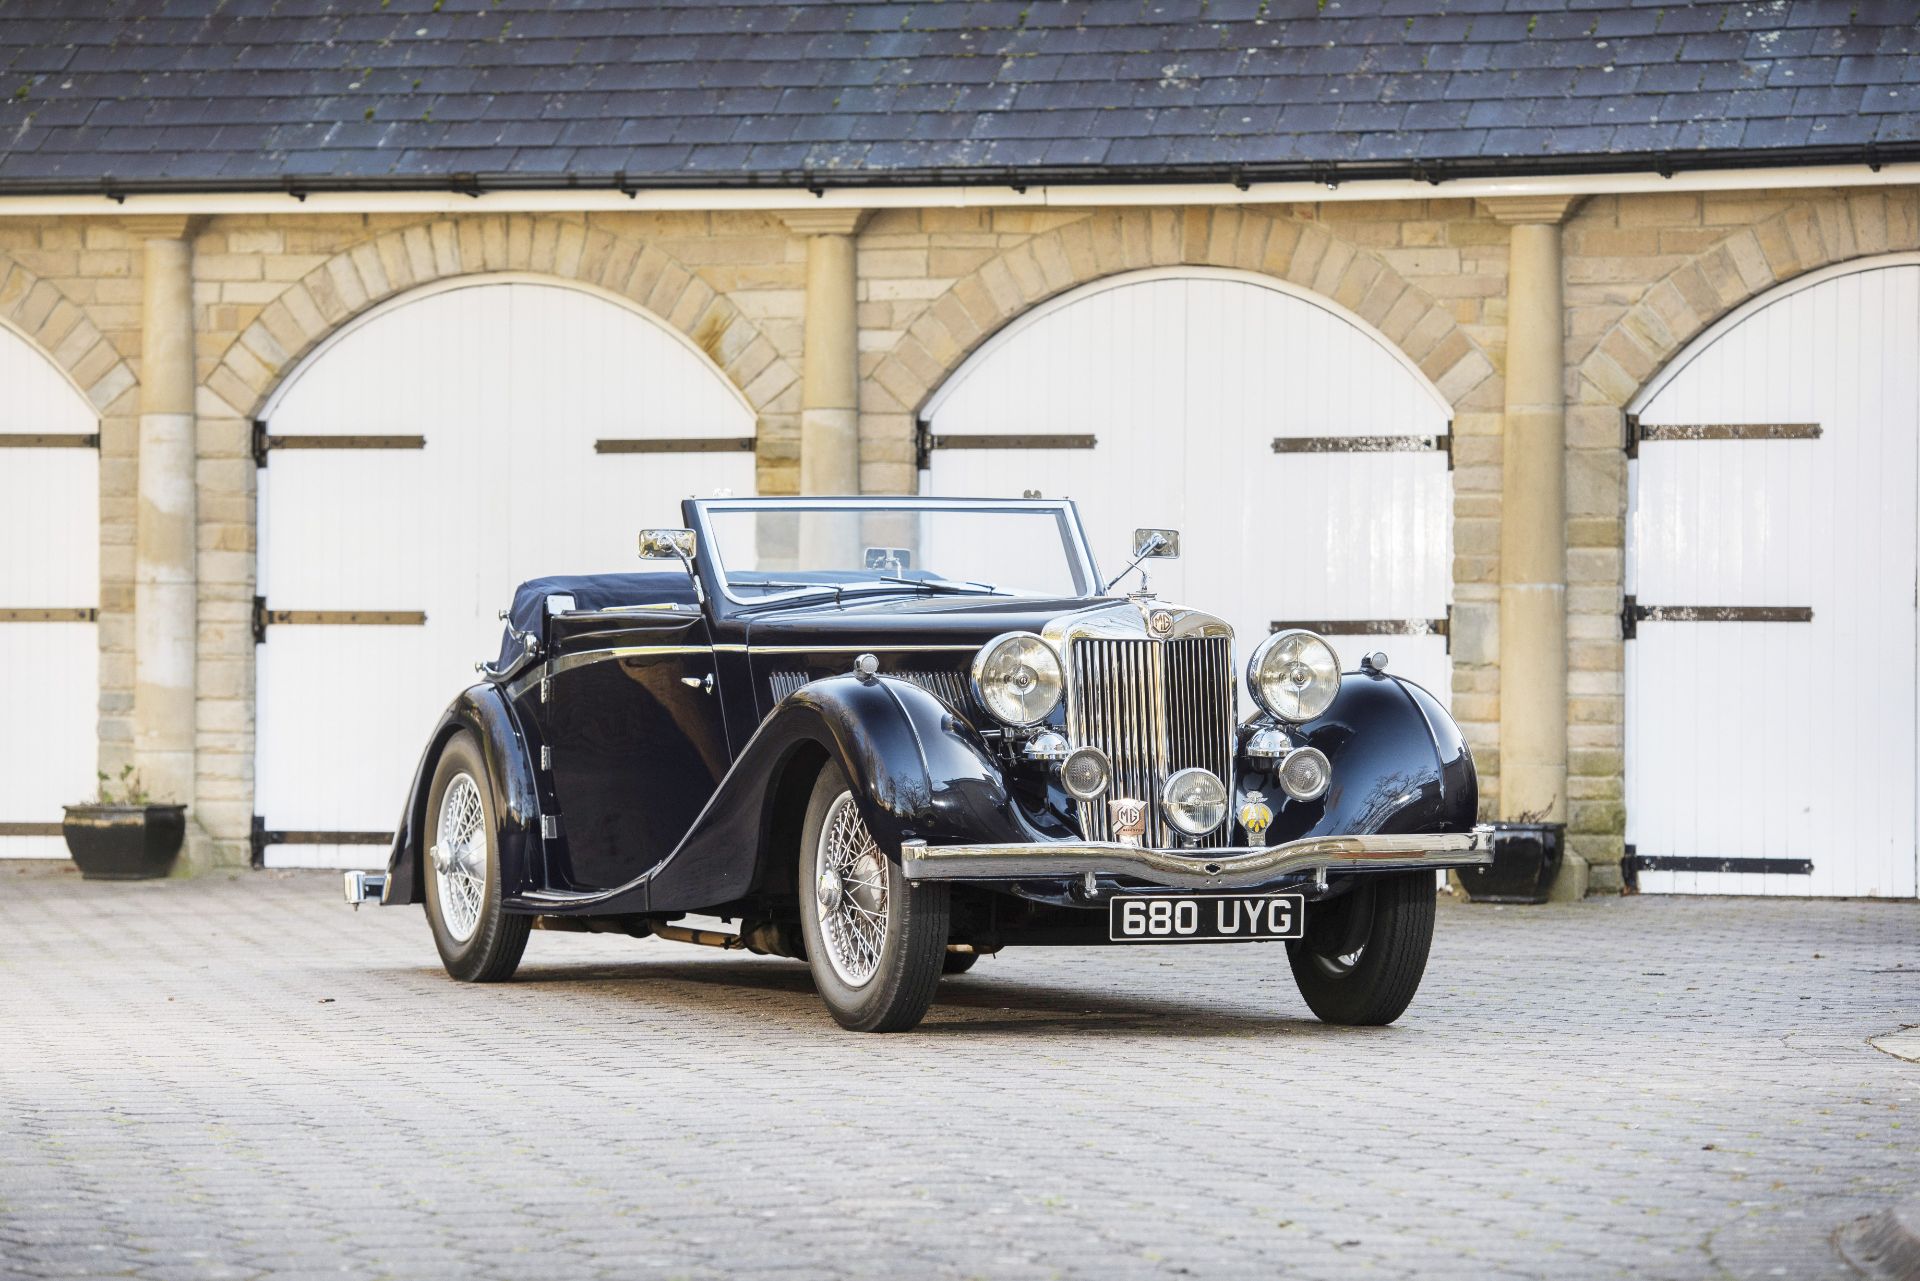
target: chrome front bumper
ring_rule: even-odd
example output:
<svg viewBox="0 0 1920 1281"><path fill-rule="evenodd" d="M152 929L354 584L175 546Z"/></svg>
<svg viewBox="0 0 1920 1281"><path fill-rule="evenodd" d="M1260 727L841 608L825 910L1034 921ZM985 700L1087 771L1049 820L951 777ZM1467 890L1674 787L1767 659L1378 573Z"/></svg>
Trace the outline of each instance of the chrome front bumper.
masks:
<svg viewBox="0 0 1920 1281"><path fill-rule="evenodd" d="M1269 847L1237 847L1194 852L1136 847L1113 842L1044 842L1020 844L930 846L914 840L902 843L903 870L911 881L1060 879L1091 874L1125 876L1168 887L1233 889L1261 885L1292 876L1326 873L1436 869L1490 864L1492 828L1483 824L1464 834L1354 835L1314 837Z"/></svg>

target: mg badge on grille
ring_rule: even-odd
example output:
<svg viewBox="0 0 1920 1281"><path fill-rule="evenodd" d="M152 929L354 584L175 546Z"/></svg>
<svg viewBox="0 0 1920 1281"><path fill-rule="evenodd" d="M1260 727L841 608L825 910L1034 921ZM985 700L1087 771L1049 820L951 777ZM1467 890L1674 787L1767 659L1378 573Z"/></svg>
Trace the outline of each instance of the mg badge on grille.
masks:
<svg viewBox="0 0 1920 1281"><path fill-rule="evenodd" d="M1115 837L1122 845L1137 847L1141 845L1146 825L1146 806L1141 800L1128 798L1114 798L1109 803L1112 825Z"/></svg>
<svg viewBox="0 0 1920 1281"><path fill-rule="evenodd" d="M1157 637L1166 637L1172 634L1174 623L1174 617L1170 612L1163 610L1155 610L1150 615L1148 621L1148 628L1151 634Z"/></svg>

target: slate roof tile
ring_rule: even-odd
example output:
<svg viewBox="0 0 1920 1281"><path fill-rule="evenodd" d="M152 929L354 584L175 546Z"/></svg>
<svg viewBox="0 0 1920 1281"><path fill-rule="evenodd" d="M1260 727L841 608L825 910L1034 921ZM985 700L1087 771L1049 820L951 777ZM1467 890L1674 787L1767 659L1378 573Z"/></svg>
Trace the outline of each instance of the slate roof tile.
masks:
<svg viewBox="0 0 1920 1281"><path fill-rule="evenodd" d="M1144 0L794 1L656 0L171 0L163 6L115 0L84 8L57 0L0 1L0 188L224 182L438 181L469 172L495 182L791 181L814 170L855 179L1023 171L1110 177L1113 170L1261 166L1304 172L1328 163L1399 167L1528 163L1737 162L1817 148L1912 147L1920 126L1920 0Z"/></svg>

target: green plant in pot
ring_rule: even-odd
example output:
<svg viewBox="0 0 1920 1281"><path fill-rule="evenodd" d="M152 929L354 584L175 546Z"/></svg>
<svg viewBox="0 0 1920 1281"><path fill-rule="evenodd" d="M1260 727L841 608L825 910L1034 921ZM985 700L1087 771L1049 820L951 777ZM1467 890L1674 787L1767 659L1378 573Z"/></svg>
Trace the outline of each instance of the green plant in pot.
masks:
<svg viewBox="0 0 1920 1281"><path fill-rule="evenodd" d="M183 842L185 805L155 801L146 791L130 764L114 778L100 771L98 792L94 799L64 807L63 835L71 856L85 879L152 879L166 876Z"/></svg>

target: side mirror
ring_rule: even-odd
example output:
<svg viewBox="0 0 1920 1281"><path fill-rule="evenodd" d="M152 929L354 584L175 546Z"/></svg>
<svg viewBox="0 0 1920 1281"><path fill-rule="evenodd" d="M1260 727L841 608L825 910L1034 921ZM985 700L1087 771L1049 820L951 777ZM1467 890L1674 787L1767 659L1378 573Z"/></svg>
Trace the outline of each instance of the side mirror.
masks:
<svg viewBox="0 0 1920 1281"><path fill-rule="evenodd" d="M1173 529L1139 528L1133 531L1133 557L1136 563L1141 560L1152 558L1180 558L1180 532Z"/></svg>
<svg viewBox="0 0 1920 1281"><path fill-rule="evenodd" d="M691 561L695 547L695 534L689 529L654 528L640 530L638 548L640 558L650 560L672 560Z"/></svg>
<svg viewBox="0 0 1920 1281"><path fill-rule="evenodd" d="M656 528L641 530L639 536L639 557L649 560L677 560L682 564L692 582L695 599L704 605L706 597L694 565L695 533L689 529Z"/></svg>

